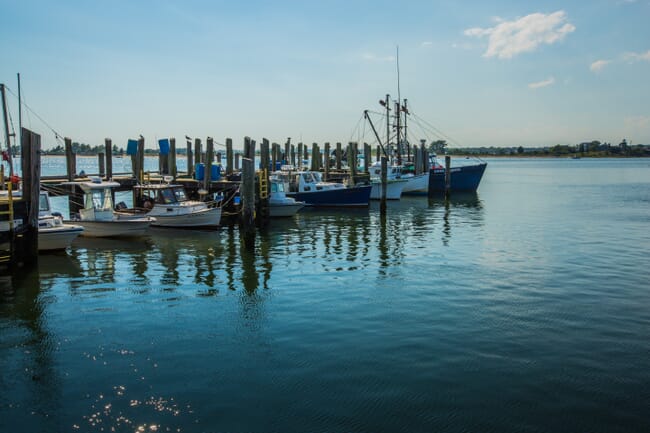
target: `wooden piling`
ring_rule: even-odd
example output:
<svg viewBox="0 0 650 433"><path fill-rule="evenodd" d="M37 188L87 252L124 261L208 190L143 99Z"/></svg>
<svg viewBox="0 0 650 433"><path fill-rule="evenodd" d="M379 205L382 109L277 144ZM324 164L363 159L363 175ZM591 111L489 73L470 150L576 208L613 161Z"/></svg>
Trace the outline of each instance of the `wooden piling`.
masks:
<svg viewBox="0 0 650 433"><path fill-rule="evenodd" d="M237 171L239 171L240 167L240 163L241 155L238 151L234 156L235 156L234 170Z"/></svg>
<svg viewBox="0 0 650 433"><path fill-rule="evenodd" d="M324 180L327 181L329 180L330 162L330 157L329 159L330 151L330 144L329 142L325 142L325 147L324 152L325 156L324 171Z"/></svg>
<svg viewBox="0 0 650 433"><path fill-rule="evenodd" d="M386 204L387 182L388 160L387 156L381 156L381 183L380 206L380 212L384 213L386 210Z"/></svg>
<svg viewBox="0 0 650 433"><path fill-rule="evenodd" d="M351 185L354 185L356 181L357 171L357 142L350 142L348 149L348 164L350 168Z"/></svg>
<svg viewBox="0 0 650 433"><path fill-rule="evenodd" d="M260 149L260 161L261 169L267 171L271 170L270 153L269 146L269 140L263 137ZM274 166L273 169L274 171Z"/></svg>
<svg viewBox="0 0 650 433"><path fill-rule="evenodd" d="M186 146L187 164L187 176L190 177L194 177L194 164L192 146L191 139L187 138Z"/></svg>
<svg viewBox="0 0 650 433"><path fill-rule="evenodd" d="M303 162L303 144L304 143L300 142L298 144L298 156L297 154L298 160L296 165L295 165L298 169L302 169L303 165L302 160Z"/></svg>
<svg viewBox="0 0 650 433"><path fill-rule="evenodd" d="M314 171L318 170L317 157L317 143L312 143L312 149L311 156L312 154L310 168L313 172Z"/></svg>
<svg viewBox="0 0 650 433"><path fill-rule="evenodd" d="M230 138L226 138L226 175L229 175L233 173L233 169L234 165L233 160L233 150L232 139Z"/></svg>
<svg viewBox="0 0 650 433"><path fill-rule="evenodd" d="M242 173L241 194L242 206L241 229L243 239L243 243L246 249L250 250L254 249L255 233L255 172L253 159L248 158L243 159Z"/></svg>
<svg viewBox="0 0 650 433"><path fill-rule="evenodd" d="M169 169L169 173L174 179L178 176L177 175L176 154L175 139L174 137L170 138L170 148L168 158Z"/></svg>
<svg viewBox="0 0 650 433"><path fill-rule="evenodd" d="M291 147L291 153L290 164L294 167L296 167L296 149L294 144L292 144Z"/></svg>
<svg viewBox="0 0 650 433"><path fill-rule="evenodd" d="M200 138L195 138L194 146L194 150L195 164L199 164L199 163L203 162L202 157L202 149L201 142Z"/></svg>
<svg viewBox="0 0 650 433"><path fill-rule="evenodd" d="M112 159L113 154L112 141L110 138L105 138L105 143L106 165L106 179L108 180L112 179L113 176Z"/></svg>
<svg viewBox="0 0 650 433"><path fill-rule="evenodd" d="M106 161L104 152L98 152L98 160L99 176L104 179L105 173L105 161Z"/></svg>
<svg viewBox="0 0 650 433"><path fill-rule="evenodd" d="M71 139L65 136L64 140L66 160L66 164L67 174L68 181L73 181L76 175L76 162L75 155L73 152Z"/></svg>
<svg viewBox="0 0 650 433"><path fill-rule="evenodd" d="M371 146L367 143L364 142L364 171L366 174L369 173L369 169L372 156L372 150Z"/></svg>
<svg viewBox="0 0 650 433"><path fill-rule="evenodd" d="M204 165L204 176L203 187L206 192L210 191L211 173L211 168L213 160L214 144L212 137L207 137L206 142L206 155Z"/></svg>
<svg viewBox="0 0 650 433"><path fill-rule="evenodd" d="M337 170L341 170L342 164L342 147L341 142L337 142L336 145L336 168Z"/></svg>
<svg viewBox="0 0 650 433"><path fill-rule="evenodd" d="M447 155L445 157L445 196L448 198L450 194L451 182L451 172L450 168L451 164L451 156Z"/></svg>
<svg viewBox="0 0 650 433"><path fill-rule="evenodd" d="M40 158L41 136L25 128L21 128L21 143L22 195L22 199L26 201L28 205L26 227L22 231L20 237L16 239L16 243L13 253L12 262L24 264L33 264L37 262L38 256L38 225L39 205L40 179L41 165Z"/></svg>
<svg viewBox="0 0 650 433"><path fill-rule="evenodd" d="M137 152L137 158L138 164L136 178L138 182L142 184L144 180L144 155L145 139L141 135L138 141Z"/></svg>
<svg viewBox="0 0 650 433"><path fill-rule="evenodd" d="M289 162L290 149L291 139L289 136L285 144L284 159L283 157L284 163L284 164L288 164Z"/></svg>

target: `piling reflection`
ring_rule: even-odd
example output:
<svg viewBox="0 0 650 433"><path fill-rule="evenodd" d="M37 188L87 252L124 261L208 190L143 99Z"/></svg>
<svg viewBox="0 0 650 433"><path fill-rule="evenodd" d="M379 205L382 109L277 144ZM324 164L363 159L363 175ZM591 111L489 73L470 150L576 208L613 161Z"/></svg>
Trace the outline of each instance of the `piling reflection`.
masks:
<svg viewBox="0 0 650 433"><path fill-rule="evenodd" d="M49 290L51 279L39 277L39 268L25 269L0 279L0 347L0 390L0 431L54 431L61 430L57 416L63 407L60 387L61 379L53 365L53 354L57 348L56 338L50 333L45 312L52 299ZM63 270L59 269L56 274L60 276ZM57 261L60 265L66 262Z"/></svg>

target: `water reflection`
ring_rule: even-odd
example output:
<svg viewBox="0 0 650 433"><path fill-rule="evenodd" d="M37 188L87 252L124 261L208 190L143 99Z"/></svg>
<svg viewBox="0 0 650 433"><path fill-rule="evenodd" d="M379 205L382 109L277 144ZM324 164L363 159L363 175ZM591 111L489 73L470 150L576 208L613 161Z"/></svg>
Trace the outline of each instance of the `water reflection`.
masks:
<svg viewBox="0 0 650 433"><path fill-rule="evenodd" d="M39 278L39 268L24 269L11 275L0 278L0 387L0 431L16 431L17 425L21 431L53 431L60 430L56 420L56 414L62 409L60 384L61 379L53 365L53 357L57 347L56 339L49 331L45 313L48 306L53 300L48 290L50 283ZM65 265L65 260L55 260L61 265ZM58 277L64 271L60 269L56 271ZM42 271L48 274L47 265Z"/></svg>

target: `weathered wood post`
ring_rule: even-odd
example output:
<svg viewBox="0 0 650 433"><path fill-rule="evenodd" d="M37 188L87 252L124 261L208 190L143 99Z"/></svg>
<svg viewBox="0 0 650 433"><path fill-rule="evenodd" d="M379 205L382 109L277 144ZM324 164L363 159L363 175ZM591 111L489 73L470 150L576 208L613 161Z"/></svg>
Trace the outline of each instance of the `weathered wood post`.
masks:
<svg viewBox="0 0 650 433"><path fill-rule="evenodd" d="M341 170L342 164L342 146L340 142L336 142L336 168L337 170Z"/></svg>
<svg viewBox="0 0 650 433"><path fill-rule="evenodd" d="M76 162L75 155L73 152L71 139L65 136L64 141L66 158L66 162L67 174L68 181L73 181L75 177L76 173Z"/></svg>
<svg viewBox="0 0 650 433"><path fill-rule="evenodd" d="M112 161L113 152L112 145L112 140L109 138L105 138L106 170L106 179L110 180L113 176Z"/></svg>
<svg viewBox="0 0 650 433"><path fill-rule="evenodd" d="M137 179L139 183L143 183L144 177L144 154L145 140L143 136L140 136L138 142L137 155L138 167L136 179Z"/></svg>
<svg viewBox="0 0 650 433"><path fill-rule="evenodd" d="M255 239L255 222L254 218L255 212L255 174L254 163L252 159L246 157L243 160L241 189L242 211L241 229L244 247L249 251L254 249Z"/></svg>
<svg viewBox="0 0 650 433"><path fill-rule="evenodd" d="M195 138L194 146L194 150L195 164L199 164L199 163L203 162L202 157L202 152L201 139L199 138Z"/></svg>
<svg viewBox="0 0 650 433"><path fill-rule="evenodd" d="M187 176L191 178L194 176L194 163L192 147L191 139L190 138L186 136L186 144L187 166Z"/></svg>
<svg viewBox="0 0 650 433"><path fill-rule="evenodd" d="M312 154L310 168L313 172L314 171L318 170L317 155L317 143L313 142L315 143L312 143L312 149L311 156Z"/></svg>
<svg viewBox="0 0 650 433"><path fill-rule="evenodd" d="M304 156L304 157L301 156L303 160L309 160L309 157L308 148L306 144L303 144Z"/></svg>
<svg viewBox="0 0 650 433"><path fill-rule="evenodd" d="M23 200L26 200L28 205L27 221L27 228L22 232L22 236L16 240L14 261L26 264L32 264L36 262L38 258L38 226L40 179L41 165L40 158L41 136L25 128L21 128L21 159Z"/></svg>
<svg viewBox="0 0 650 433"><path fill-rule="evenodd" d="M380 207L380 212L384 213L386 210L386 204L387 182L388 160L387 156L381 156L381 184Z"/></svg>
<svg viewBox="0 0 650 433"><path fill-rule="evenodd" d="M275 172L277 165L277 144L272 142L271 147L271 170Z"/></svg>
<svg viewBox="0 0 650 433"><path fill-rule="evenodd" d="M230 138L226 138L226 175L229 175L233 173L233 150L232 139Z"/></svg>
<svg viewBox="0 0 650 433"><path fill-rule="evenodd" d="M99 173L98 173L100 177L104 178L105 174L105 156L104 152L98 152L98 163Z"/></svg>
<svg viewBox="0 0 650 433"><path fill-rule="evenodd" d="M382 154L381 150L381 146L379 144L376 148L376 161L380 161L381 159Z"/></svg>
<svg viewBox="0 0 650 433"><path fill-rule="evenodd" d="M239 152L236 152L234 156L235 156L234 170L239 171L240 167L240 163L241 155Z"/></svg>
<svg viewBox="0 0 650 433"><path fill-rule="evenodd" d="M175 138L171 136L170 141L170 147L169 151L168 160L169 170L170 168L169 174L175 179L177 175L176 155Z"/></svg>
<svg viewBox="0 0 650 433"><path fill-rule="evenodd" d="M212 137L207 137L206 142L206 153L205 160L204 164L205 164L204 176L203 187L206 193L210 191L211 173L211 169L212 165L214 144Z"/></svg>
<svg viewBox="0 0 650 433"><path fill-rule="evenodd" d="M324 151L326 159L325 161L324 168L324 173L325 181L329 180L330 162L329 158L330 152L330 144L329 142L325 142L325 147Z"/></svg>
<svg viewBox="0 0 650 433"><path fill-rule="evenodd" d="M350 169L351 185L354 185L356 183L357 169L357 142L350 142L348 149L348 162Z"/></svg>
<svg viewBox="0 0 650 433"><path fill-rule="evenodd" d="M284 162L282 163L286 164L289 164L290 146L291 142L291 138L289 137L288 137L286 142L285 145L284 157L283 158Z"/></svg>
<svg viewBox="0 0 650 433"><path fill-rule="evenodd" d="M296 165L294 166L298 168L298 169L302 169L303 165L303 153L304 155L303 148L303 144L304 143L300 142L298 144L298 151L297 158L298 160Z"/></svg>
<svg viewBox="0 0 650 433"><path fill-rule="evenodd" d="M296 147L293 143L291 146L291 155L290 164L294 167L296 167Z"/></svg>
<svg viewBox="0 0 650 433"><path fill-rule="evenodd" d="M445 197L448 198L450 194L451 182L451 173L450 169L451 161L451 156L447 155L445 157Z"/></svg>
<svg viewBox="0 0 650 433"><path fill-rule="evenodd" d="M369 173L370 162L372 157L372 150L371 146L367 143L364 142L364 171L365 173Z"/></svg>
<svg viewBox="0 0 650 433"><path fill-rule="evenodd" d="M269 139L263 138L260 150L260 164L262 168L259 173L260 190L259 209L258 214L262 217L257 220L263 223L267 221L269 216L269 196L270 192L269 171L270 164Z"/></svg>

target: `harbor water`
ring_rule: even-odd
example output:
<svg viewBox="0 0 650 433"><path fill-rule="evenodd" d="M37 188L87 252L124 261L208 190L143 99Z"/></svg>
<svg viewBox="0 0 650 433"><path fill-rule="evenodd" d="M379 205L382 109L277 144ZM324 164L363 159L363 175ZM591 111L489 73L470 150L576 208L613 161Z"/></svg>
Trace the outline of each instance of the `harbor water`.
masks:
<svg viewBox="0 0 650 433"><path fill-rule="evenodd" d="M451 196L450 200L415 197L389 203L384 216L375 202L369 209L303 211L257 232L254 251L243 248L237 227L205 231L152 229L148 236L137 240L77 239L66 253L41 255L37 268L0 276L0 432L502 432L621 432L650 431L650 159L508 159L491 159L477 194Z"/></svg>

